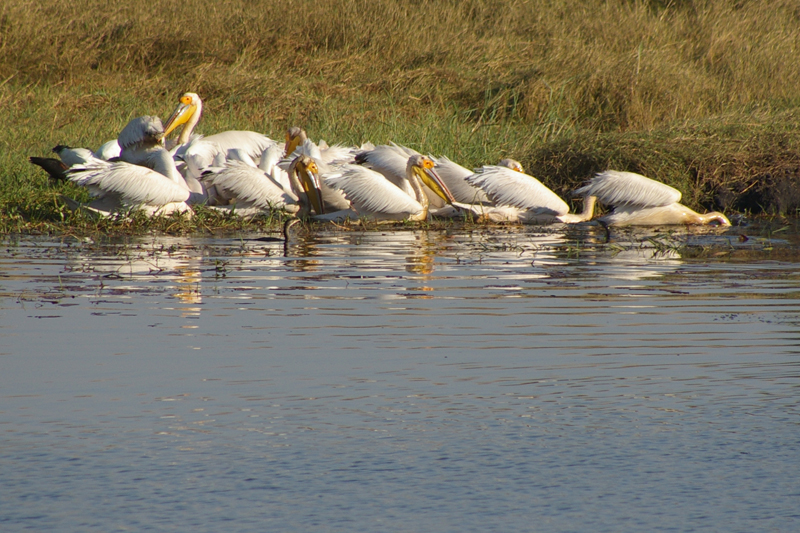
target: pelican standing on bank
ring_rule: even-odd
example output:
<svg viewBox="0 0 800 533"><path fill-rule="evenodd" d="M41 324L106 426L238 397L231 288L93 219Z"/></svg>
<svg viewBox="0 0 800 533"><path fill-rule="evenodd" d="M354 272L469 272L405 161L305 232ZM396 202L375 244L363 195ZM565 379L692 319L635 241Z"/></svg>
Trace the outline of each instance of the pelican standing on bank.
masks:
<svg viewBox="0 0 800 533"><path fill-rule="evenodd" d="M700 214L679 203L681 199L681 192L665 184L635 173L609 170L598 174L590 180L588 184L576 190L575 195L596 197L598 201L613 208L612 212L597 219L601 223L611 226L652 225L669 225L688 224L695 225L715 223L724 226L731 226L730 220L721 213L715 212Z"/></svg>

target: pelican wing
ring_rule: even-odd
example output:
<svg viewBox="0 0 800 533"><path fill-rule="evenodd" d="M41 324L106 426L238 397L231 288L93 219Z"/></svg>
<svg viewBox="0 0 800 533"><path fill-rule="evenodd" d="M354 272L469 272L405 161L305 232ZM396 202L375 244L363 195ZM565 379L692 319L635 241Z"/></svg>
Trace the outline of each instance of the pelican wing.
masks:
<svg viewBox="0 0 800 533"><path fill-rule="evenodd" d="M258 166L266 175L273 182L293 198L296 198L291 189L287 171L280 167L279 164L281 162L282 152L281 148L277 143L263 152Z"/></svg>
<svg viewBox="0 0 800 533"><path fill-rule="evenodd" d="M282 158L282 151L277 143L267 148L262 154L258 166L261 170L269 174Z"/></svg>
<svg viewBox="0 0 800 533"><path fill-rule="evenodd" d="M239 203L243 202L265 209L284 206L295 201L288 195L269 178L265 174L262 170L239 161L229 161L221 171L205 176L203 180L207 185L223 189L236 198Z"/></svg>
<svg viewBox="0 0 800 533"><path fill-rule="evenodd" d="M253 168L258 168L254 160L245 149L239 148L235 148L227 150L226 161L235 161L243 163Z"/></svg>
<svg viewBox="0 0 800 533"><path fill-rule="evenodd" d="M485 192L479 188L472 185L465 180L474 173L450 160L446 157L442 156L441 158L436 159L436 172L448 188L457 202L468 204L477 203L488 203L489 200Z"/></svg>
<svg viewBox="0 0 800 533"><path fill-rule="evenodd" d="M206 136L204 140L216 143L225 152L231 149L238 148L242 149L254 160L260 160L261 154L273 144L277 144L275 141L260 133L251 131L244 131L230 130L212 135Z"/></svg>
<svg viewBox="0 0 800 533"><path fill-rule="evenodd" d="M328 146L324 149L320 148L322 161L327 164L333 166L354 162L355 150L354 148L336 144L332 146ZM320 144L325 143L322 140Z"/></svg>
<svg viewBox="0 0 800 533"><path fill-rule="evenodd" d="M665 184L635 173L609 170L598 174L592 178L588 184L576 190L575 195L594 196L601 202L610 206L653 207L664 206L679 202L682 194L676 189Z"/></svg>
<svg viewBox="0 0 800 533"><path fill-rule="evenodd" d="M380 145L371 150L360 152L356 157L356 162L380 173L393 184L405 191L409 193L413 192L407 182L406 173L408 160L411 155L419 155L418 153L408 148L394 144L390 145Z"/></svg>
<svg viewBox="0 0 800 533"><path fill-rule="evenodd" d="M165 176L148 168L123 162L116 162L112 163L100 160L94 160L86 164L73 166L69 171L69 179L77 184L88 188L92 195L101 197L109 194L118 195L122 203L129 205L147 204L159 206L174 202L184 202L189 198L190 192Z"/></svg>
<svg viewBox="0 0 800 533"><path fill-rule="evenodd" d="M512 206L543 214L562 215L569 212L569 206L557 195L534 177L528 175L503 166L484 166L481 172L472 175L467 178L467 182L484 190L489 198L499 205Z"/></svg>
<svg viewBox="0 0 800 533"><path fill-rule="evenodd" d="M394 216L401 216L420 212L424 209L417 201L388 181L382 174L358 165L345 165L341 174L327 177L326 183L335 189L341 190L357 211L363 214L380 214Z"/></svg>

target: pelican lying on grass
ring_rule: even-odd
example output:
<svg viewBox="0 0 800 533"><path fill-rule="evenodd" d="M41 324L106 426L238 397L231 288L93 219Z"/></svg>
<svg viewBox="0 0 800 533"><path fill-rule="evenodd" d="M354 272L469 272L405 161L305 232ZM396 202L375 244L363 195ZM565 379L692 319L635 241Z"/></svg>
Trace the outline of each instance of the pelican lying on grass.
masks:
<svg viewBox="0 0 800 533"><path fill-rule="evenodd" d="M435 164L431 158L420 155L414 155L407 159L405 179L411 190L411 194L388 180L383 174L359 165L344 165L342 174L335 176L327 178L328 185L343 192L358 215L378 220L402 220L419 221L427 219L430 202L423 189L423 184L433 191L445 202L451 203L455 200L433 169Z"/></svg>
<svg viewBox="0 0 800 533"><path fill-rule="evenodd" d="M95 158L89 162L72 166L68 171L68 179L87 188L96 199L87 206L82 206L73 200L64 199L71 208L87 208L91 211L104 216L108 216L118 212L140 209L149 215L167 215L177 211L191 215L192 211L186 202L191 194L182 177L177 171L171 156L164 148L151 152L148 162L156 170L143 166L122 162L109 162Z"/></svg>
<svg viewBox="0 0 800 533"><path fill-rule="evenodd" d="M613 208L612 212L599 218L598 221L609 226L698 224L716 223L725 226L731 226L730 221L722 213L716 212L700 214L679 203L682 195L679 191L667 185L635 173L609 170L598 174L590 180L588 184L576 190L574 194L586 197L596 197L598 201Z"/></svg>

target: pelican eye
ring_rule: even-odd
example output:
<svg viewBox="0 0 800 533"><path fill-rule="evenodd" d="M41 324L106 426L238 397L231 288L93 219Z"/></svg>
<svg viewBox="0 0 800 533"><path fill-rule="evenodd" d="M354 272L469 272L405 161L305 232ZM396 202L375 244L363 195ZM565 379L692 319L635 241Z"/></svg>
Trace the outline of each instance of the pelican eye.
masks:
<svg viewBox="0 0 800 533"><path fill-rule="evenodd" d="M191 97L185 95L180 98L180 102L185 105L188 105L192 103L192 101Z"/></svg>
<svg viewBox="0 0 800 533"><path fill-rule="evenodd" d="M316 164L313 161L306 165L306 169L311 172L318 172L318 169Z"/></svg>
<svg viewBox="0 0 800 533"><path fill-rule="evenodd" d="M433 161L429 159L425 159L423 162L423 167L427 169L431 169L434 168L435 165Z"/></svg>

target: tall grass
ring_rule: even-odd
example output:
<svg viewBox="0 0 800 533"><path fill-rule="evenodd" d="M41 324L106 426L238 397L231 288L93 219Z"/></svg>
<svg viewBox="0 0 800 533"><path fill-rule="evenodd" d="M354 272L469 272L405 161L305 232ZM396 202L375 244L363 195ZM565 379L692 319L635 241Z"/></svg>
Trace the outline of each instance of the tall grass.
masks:
<svg viewBox="0 0 800 533"><path fill-rule="evenodd" d="M800 46L800 4L792 0L608 0L600 3L577 0L422 0L403 2L384 0L195 0L116 3L98 0L18 0L0 5L0 117L7 128L0 136L3 190L12 182L43 190L45 180L24 160L27 155L42 155L57 142L94 147L113 137L131 117L143 114L167 115L180 93L190 89L204 96L207 114L200 128L207 133L231 128L260 130L280 138L287 125L304 125L313 137L348 143L396 141L477 166L511 154L564 192L607 164L627 166L680 186L692 205L720 203L720 189L736 195L776 168L789 176L800 142L793 126L800 97L800 62L792 60ZM728 207L755 209L754 204L727 203ZM0 193L0 209L13 200ZM760 166L771 154L781 160Z"/></svg>

